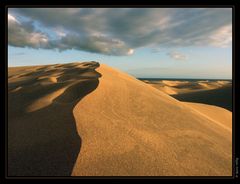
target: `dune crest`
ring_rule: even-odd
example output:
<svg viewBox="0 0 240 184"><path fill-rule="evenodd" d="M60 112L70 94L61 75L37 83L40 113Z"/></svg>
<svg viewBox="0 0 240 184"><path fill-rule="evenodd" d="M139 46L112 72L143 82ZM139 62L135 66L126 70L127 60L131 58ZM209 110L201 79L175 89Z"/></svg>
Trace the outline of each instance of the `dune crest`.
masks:
<svg viewBox="0 0 240 184"><path fill-rule="evenodd" d="M76 105L73 111L77 126L78 133L82 139L82 146L71 175L78 176L139 176L144 175L155 176L217 176L221 175L228 176L232 175L232 136L231 131L212 121L214 115L204 116L189 105L184 104L157 89L126 74L102 64L96 69L102 76L98 88Z"/></svg>
<svg viewBox="0 0 240 184"><path fill-rule="evenodd" d="M96 62L86 62L82 63L73 63L67 64L9 68L9 81L8 85L9 89L8 98L8 176L70 176L81 147L81 136L78 135L76 128L76 123L72 112L75 105L83 98L97 88L99 82L98 78L102 76L94 70L100 65Z"/></svg>
<svg viewBox="0 0 240 184"><path fill-rule="evenodd" d="M231 113L221 108L200 104L180 102L166 93L127 74L97 62L85 62L28 67L9 68L8 129L8 172L10 176L63 176L67 175L80 176L218 176L230 176L232 172L232 146ZM189 87L189 83L171 83L164 81L170 85L165 90L172 93L176 93L179 85ZM215 82L220 86L224 83Z"/></svg>
<svg viewBox="0 0 240 184"><path fill-rule="evenodd" d="M212 90L217 89L231 85L230 81L210 81L206 80L198 81L184 81L172 80L174 81L166 80L153 81L147 80L142 80L146 83L170 95L174 95L183 94L194 92L200 92L208 90Z"/></svg>

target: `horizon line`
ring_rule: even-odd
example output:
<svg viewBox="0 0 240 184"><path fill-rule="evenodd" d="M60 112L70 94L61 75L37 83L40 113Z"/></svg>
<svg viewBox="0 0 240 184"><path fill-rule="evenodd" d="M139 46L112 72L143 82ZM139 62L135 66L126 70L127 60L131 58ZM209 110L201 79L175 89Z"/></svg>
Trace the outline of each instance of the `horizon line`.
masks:
<svg viewBox="0 0 240 184"><path fill-rule="evenodd" d="M185 79L183 80L188 79L193 79L196 80L194 79L199 80L232 80L232 77L231 79L227 78L184 78L170 77L169 78L165 77L135 77L138 79L143 79L141 80L148 79Z"/></svg>

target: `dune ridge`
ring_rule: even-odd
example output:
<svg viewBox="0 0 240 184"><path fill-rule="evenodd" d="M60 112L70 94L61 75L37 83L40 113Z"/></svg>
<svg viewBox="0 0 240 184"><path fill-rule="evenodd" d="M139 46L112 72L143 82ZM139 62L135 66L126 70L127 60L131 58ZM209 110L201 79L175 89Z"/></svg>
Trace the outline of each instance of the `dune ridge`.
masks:
<svg viewBox="0 0 240 184"><path fill-rule="evenodd" d="M233 106L232 87L231 85L224 85L224 86L214 89L198 91L189 91L188 93L180 94L176 94L170 95L180 101L189 102L202 103L210 105L213 105L224 108L230 111L232 111Z"/></svg>
<svg viewBox="0 0 240 184"><path fill-rule="evenodd" d="M81 144L81 138L78 134L76 128L76 123L72 112L75 105L83 98L97 88L99 82L98 78L102 76L94 70L100 65L96 62L85 62L81 63L76 63L27 67L18 67L9 69L9 80L8 87L9 89L8 98L8 176L67 176L71 175L73 167L80 150Z"/></svg>
<svg viewBox="0 0 240 184"><path fill-rule="evenodd" d="M97 71L102 74L98 88L76 105L73 112L76 120L78 132L82 137L83 143L72 173L73 176L95 176L99 175L112 176L137 176L146 175L153 176L157 175L164 176L184 176L209 175L213 176L222 175L231 175L232 171L231 154L231 131L220 125L208 117L204 116L188 105L184 104L164 93L132 77L105 65L101 64Z"/></svg>
<svg viewBox="0 0 240 184"><path fill-rule="evenodd" d="M40 66L9 68L9 95L8 152L8 171L9 175L26 176L62 176L66 175L79 176L230 176L232 172L232 148L231 113L219 108L202 104L183 103L150 85L138 80L127 74L103 64L95 62L87 62L75 63Z"/></svg>
<svg viewBox="0 0 240 184"><path fill-rule="evenodd" d="M232 111L232 82L229 80L221 81L223 80L197 80L193 81L185 79L187 80L185 81L171 80L143 80L144 82L169 95L170 95L176 99L185 102L189 102L202 103L222 107L230 111Z"/></svg>
<svg viewBox="0 0 240 184"><path fill-rule="evenodd" d="M173 80L175 81L167 80L160 80L158 81L142 80L146 83L166 93L170 95L178 95L196 92L200 92L209 90L213 90L225 87L227 87L231 86L231 82L229 81L220 81L222 80L214 81L205 80L193 81L183 81Z"/></svg>

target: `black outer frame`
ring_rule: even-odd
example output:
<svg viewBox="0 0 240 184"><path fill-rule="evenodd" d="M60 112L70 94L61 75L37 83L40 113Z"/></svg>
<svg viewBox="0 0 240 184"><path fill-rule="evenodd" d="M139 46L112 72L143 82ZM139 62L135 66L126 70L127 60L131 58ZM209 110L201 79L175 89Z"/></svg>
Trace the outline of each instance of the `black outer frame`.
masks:
<svg viewBox="0 0 240 184"><path fill-rule="evenodd" d="M2 131L3 131L0 135L3 136L2 142L5 147L3 147L5 151L4 154L1 154L1 163L5 163L5 166L1 165L3 170L0 181L8 179L12 181L16 181L16 179L62 179L71 179L71 181L78 179L225 179L221 181L235 180L239 180L239 161L235 160L239 158L239 135L235 133L239 126L236 122L240 122L235 115L238 114L236 107L236 103L237 99L235 94L239 94L240 85L236 82L237 78L236 73L237 64L236 62L238 56L236 54L236 34L237 12L236 10L238 7L234 1L235 0L229 0L221 4L219 0L217 5L216 3L207 1L207 0L196 1L194 5L192 0L183 0L180 5L178 0L169 0L158 4L152 0L148 0L148 2L144 4L136 4L133 1L131 4L127 3L120 3L113 5L111 1L100 2L106 4L100 4L96 0L81 2L83 4L78 4L71 0L64 2L58 2L54 3L41 0L29 1L26 0L20 4L16 1L5 0L3 9L1 6L2 20L4 21L5 27L4 44L3 42L5 50L4 54L5 58L4 68L0 67L3 71L0 74L5 74L0 79L4 79L5 89L4 101L5 103L4 110L5 108L4 121L6 123L1 123L0 125L4 127L0 129ZM225 7L232 8L233 12L233 29L232 58L233 62L232 63L233 97L233 130L232 134L233 138L233 176L170 176L131 176L127 177L123 176L108 176L110 177L102 176L93 177L88 176L78 177L63 177L59 176L49 177L40 176L32 177L8 177L7 174L7 111L8 107L7 100L7 86L8 88L7 79L8 50L7 45L7 8L11 7L97 7L107 7L111 8L118 7L143 7L174 7L178 8L185 7L221 7Z"/></svg>

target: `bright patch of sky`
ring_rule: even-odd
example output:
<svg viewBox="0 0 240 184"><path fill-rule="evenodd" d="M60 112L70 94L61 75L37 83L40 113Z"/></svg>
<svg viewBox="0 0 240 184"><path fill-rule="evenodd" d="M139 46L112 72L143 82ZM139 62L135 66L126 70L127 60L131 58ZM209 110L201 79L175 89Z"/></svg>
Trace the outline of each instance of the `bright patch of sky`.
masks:
<svg viewBox="0 0 240 184"><path fill-rule="evenodd" d="M176 9L156 8L110 9L93 8L79 9L74 8L66 9L58 9L30 8L28 9L20 8L9 9L8 18L8 66L40 65L81 61L97 61L111 66L126 72L137 77L182 78L211 78L232 79L232 10L228 8L192 8L184 9L180 8Z"/></svg>

